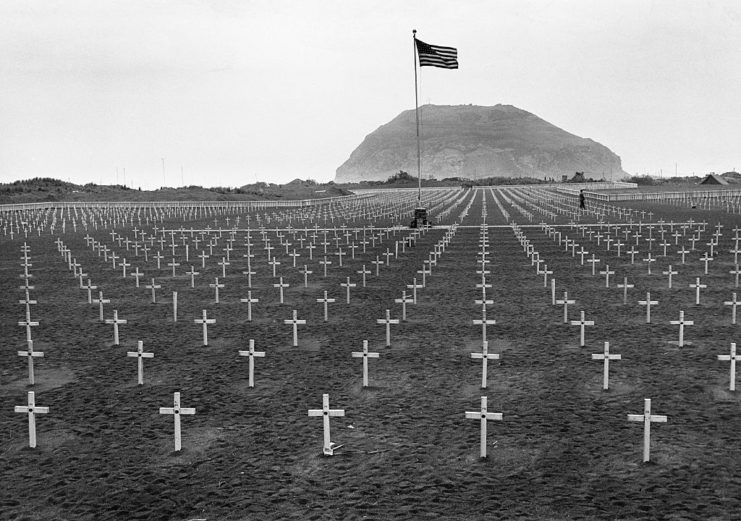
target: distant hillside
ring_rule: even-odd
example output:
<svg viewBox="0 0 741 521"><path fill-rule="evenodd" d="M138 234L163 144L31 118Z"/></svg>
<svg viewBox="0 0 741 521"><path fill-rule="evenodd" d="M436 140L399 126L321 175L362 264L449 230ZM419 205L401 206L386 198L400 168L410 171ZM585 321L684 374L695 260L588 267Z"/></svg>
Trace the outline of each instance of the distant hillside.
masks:
<svg viewBox="0 0 741 521"><path fill-rule="evenodd" d="M257 183L235 188L216 187L208 188L193 186L178 188L166 188L150 191L135 190L121 185L98 185L94 184L78 185L50 178L37 178L29 180L17 181L0 185L0 204L57 201L217 201L240 200L272 200L279 199L294 200L333 197L351 194L348 190L338 187L333 184L318 184L313 181L296 180L285 185L279 185L267 183Z"/></svg>
<svg viewBox="0 0 741 521"><path fill-rule="evenodd" d="M456 177L476 180L489 177L531 177L560 179L562 175L573 176L576 171L584 172L589 177L597 178L614 176L619 178L627 174L622 170L620 158L606 147L590 139L575 136L530 113L510 105L482 106L446 106L424 105L420 110L422 145L422 177L439 179ZM417 166L416 123L414 110L404 112L366 137L352 153L347 161L337 169L335 181L339 183L386 179L400 170L416 174Z"/></svg>

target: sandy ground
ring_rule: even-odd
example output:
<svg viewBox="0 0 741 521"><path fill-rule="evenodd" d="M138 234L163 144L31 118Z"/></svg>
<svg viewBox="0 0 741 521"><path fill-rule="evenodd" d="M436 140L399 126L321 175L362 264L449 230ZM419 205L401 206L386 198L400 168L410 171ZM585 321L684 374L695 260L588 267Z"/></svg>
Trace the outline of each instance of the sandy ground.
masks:
<svg viewBox="0 0 741 521"><path fill-rule="evenodd" d="M401 296L448 230L431 229L376 274L371 261L411 233L406 229L377 238L340 265L330 231L328 277L322 277L322 245L310 253L286 232L301 256L295 269L275 231L267 231L287 287L282 305L260 233L253 230L253 322L247 321L244 231L237 233L225 279L218 264L229 234L224 234L204 270L198 258L186 263L182 245L177 249L178 275L171 277L171 250L165 245L162 269L110 238L111 227L123 237L135 238L132 225L101 226L86 232L145 273L141 289L85 244L85 231L0 238L0 437L0 519L34 520L459 519L734 519L741 506L741 397L729 389L729 363L716 360L739 338L727 302L734 292L732 241L738 217L671 206L652 206L655 221L663 219L669 255L663 257L658 223L651 232L652 274L647 273L648 230L642 226L634 261L571 225L557 229L601 260L596 270L615 270L609 286L537 223L567 225L573 216L537 214L528 200L498 197L510 219L505 219L489 191L480 191L418 294L418 303L407 305L407 321L391 327L391 348L385 348L385 327L376 323L390 309L392 318L401 319ZM484 197L489 245L488 284L489 350L501 356L489 362L488 387L481 390L481 362L469 356L482 350L481 314L478 263ZM59 237L107 299L105 318L116 308L121 319L120 346L113 346L113 326L102 324L56 247ZM579 347L579 327L563 323L563 307L551 305L551 294L510 226L500 226L514 220L553 273L559 299L568 290L570 321L586 315L585 347ZM20 260L23 241L30 246L32 313L34 349L45 354L36 360L36 386L28 386L26 360L16 355L25 345L24 312ZM332 441L343 446L331 457L322 456L322 420L306 413L321 406L324 392L345 416L331 419ZM668 416L668 423L652 424L651 463L641 463L643 425L627 421L627 414L642 414L644 398L652 398L653 413ZM27 416L13 412L31 390L50 413L37 415L38 448L28 449ZM173 417L158 414L159 407L172 407L173 392L181 392L182 406L196 408L196 415L182 417L183 451L173 452ZM504 420L488 422L487 459L479 459L479 422L464 417L479 408L481 396L488 396L488 411L502 413ZM687 228L675 247L669 223L691 219L708 223L683 265L678 251L698 225ZM611 363L609 391L602 391L602 362L590 359L606 342L622 359ZM609 215L610 234L634 246L637 224ZM144 386L136 385L136 360L125 355L141 340L154 358L144 360ZM370 360L370 387L362 388L362 363L350 353L362 350L363 339L380 358ZM266 356L255 360L255 388L248 387L247 359L237 353L248 348L250 338ZM700 260L718 221L725 225L707 275ZM209 346L203 347L201 326L194 323L205 308L216 322L208 328ZM685 329L686 347L677 347L679 310L695 323ZM291 312L308 323L298 326L299 347L292 347ZM143 282L154 277L161 286L155 305ZM652 308L652 324L645 324L645 292L660 303ZM321 298L325 289L336 302L329 304L329 320L324 323ZM696 306L693 284L698 276L706 286ZM354 284L349 305L341 284L349 276ZM193 264L199 273L194 289L184 272ZM362 219L337 217L336 225L358 226ZM214 303L213 277L226 285ZM299 268L306 264L312 272L306 289ZM364 289L358 272L364 264L371 271ZM172 291L178 291L178 318L173 322ZM663 271L676 269L671 291ZM444 220L457 219L470 197ZM632 286L623 305L623 276ZM586 214L580 222L594 225L598 217ZM272 226L284 227L271 209ZM175 215L165 226L182 223Z"/></svg>

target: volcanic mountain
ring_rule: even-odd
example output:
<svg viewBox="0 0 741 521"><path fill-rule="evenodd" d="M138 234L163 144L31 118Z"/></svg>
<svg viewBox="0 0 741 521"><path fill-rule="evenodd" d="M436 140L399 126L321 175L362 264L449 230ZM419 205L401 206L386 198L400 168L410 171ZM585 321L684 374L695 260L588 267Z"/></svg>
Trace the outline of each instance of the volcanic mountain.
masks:
<svg viewBox="0 0 741 521"><path fill-rule="evenodd" d="M491 107L469 105L449 106L424 105L420 109L421 161L422 177L441 179L455 177L474 179L493 177L531 177L560 179L562 175L572 176L577 170L592 178L616 178L628 175L622 170L620 157L606 147L588 138L579 137L551 124L531 113L513 106L502 104ZM370 180L385 180L401 170L417 176L417 152L415 112L410 110L402 113L367 136L344 163L336 171L335 182L356 182Z"/></svg>

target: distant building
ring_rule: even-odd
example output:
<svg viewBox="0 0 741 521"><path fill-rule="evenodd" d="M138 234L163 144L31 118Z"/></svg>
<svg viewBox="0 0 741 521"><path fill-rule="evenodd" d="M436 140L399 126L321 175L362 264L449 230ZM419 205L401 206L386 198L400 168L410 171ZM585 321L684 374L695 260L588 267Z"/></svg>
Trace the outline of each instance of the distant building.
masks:
<svg viewBox="0 0 741 521"><path fill-rule="evenodd" d="M699 183L702 185L728 185L728 183L725 179L718 175L714 173L710 173Z"/></svg>

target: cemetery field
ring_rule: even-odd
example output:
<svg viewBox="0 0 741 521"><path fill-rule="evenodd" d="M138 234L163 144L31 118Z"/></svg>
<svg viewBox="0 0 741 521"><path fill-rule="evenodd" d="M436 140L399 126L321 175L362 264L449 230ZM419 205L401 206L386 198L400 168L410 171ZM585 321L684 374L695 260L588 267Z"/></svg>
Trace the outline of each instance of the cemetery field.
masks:
<svg viewBox="0 0 741 521"><path fill-rule="evenodd" d="M0 213L0 519L21 520L508 519L677 519L735 519L741 506L741 397L735 389L736 295L738 288L739 218L722 210L641 203L594 205L579 213L574 197L534 188L423 191L434 227L408 229L416 194L395 193L301 208L98 208ZM180 450L176 450L176 421L181 424Z"/></svg>

